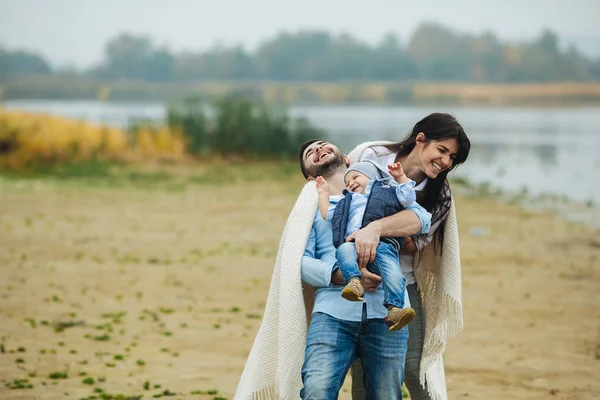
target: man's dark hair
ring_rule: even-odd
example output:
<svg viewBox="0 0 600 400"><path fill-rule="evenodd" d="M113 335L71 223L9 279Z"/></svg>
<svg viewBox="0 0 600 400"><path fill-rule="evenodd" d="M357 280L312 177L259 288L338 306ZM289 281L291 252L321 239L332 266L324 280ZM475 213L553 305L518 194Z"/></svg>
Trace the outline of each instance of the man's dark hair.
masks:
<svg viewBox="0 0 600 400"><path fill-rule="evenodd" d="M303 160L303 155L307 147L316 142L320 142L323 140L319 139L310 139L302 144L299 149L299 155L300 167L301 171L303 174L305 179L309 178L308 177L308 174L305 168Z"/></svg>

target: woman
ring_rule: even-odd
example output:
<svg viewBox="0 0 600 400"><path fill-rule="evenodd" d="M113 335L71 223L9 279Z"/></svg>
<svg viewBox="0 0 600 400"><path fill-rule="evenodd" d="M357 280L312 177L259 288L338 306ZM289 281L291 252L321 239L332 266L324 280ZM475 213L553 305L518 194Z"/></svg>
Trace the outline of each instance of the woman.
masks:
<svg viewBox="0 0 600 400"><path fill-rule="evenodd" d="M410 302L417 316L409 326L409 340L405 366L405 383L413 400L447 398L442 356L447 340L462 329L462 316L458 238L454 206L447 178L448 173L466 160L470 150L470 141L458 121L449 114L433 113L419 121L405 139L396 143L373 142L360 145L349 154L351 163L370 159L384 166L400 161L407 176L416 182L417 200L433 216L430 233L414 240L407 240L399 261L406 279ZM354 235L359 262L362 268L373 261L377 244L382 236L394 236L394 227L397 223L396 215L368 224ZM359 363L352 368L354 399L364 398L362 387L362 370ZM370 273L365 269L361 269L366 289L373 289L378 285L369 279Z"/></svg>

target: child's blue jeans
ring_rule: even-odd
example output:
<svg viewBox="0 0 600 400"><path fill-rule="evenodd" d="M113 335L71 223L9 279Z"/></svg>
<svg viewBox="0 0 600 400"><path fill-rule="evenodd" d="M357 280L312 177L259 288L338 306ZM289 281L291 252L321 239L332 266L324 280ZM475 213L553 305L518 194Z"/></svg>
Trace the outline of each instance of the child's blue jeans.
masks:
<svg viewBox="0 0 600 400"><path fill-rule="evenodd" d="M374 263L369 264L368 270L379 275L382 279L382 283L384 290L384 306L394 306L400 308L404 308L404 303L406 284L406 280L401 270L398 253L390 243L380 242L376 250L376 257ZM353 278L360 278L360 273L357 260L356 246L354 242L346 242L339 246L336 251L336 259L342 275L346 284Z"/></svg>

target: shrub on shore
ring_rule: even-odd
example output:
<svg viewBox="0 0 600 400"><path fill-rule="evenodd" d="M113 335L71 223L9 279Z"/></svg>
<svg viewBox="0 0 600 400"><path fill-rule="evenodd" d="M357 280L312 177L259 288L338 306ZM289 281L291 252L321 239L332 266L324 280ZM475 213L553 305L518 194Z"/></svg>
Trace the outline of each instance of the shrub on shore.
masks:
<svg viewBox="0 0 600 400"><path fill-rule="evenodd" d="M216 102L210 110L199 100L186 100L169 106L167 118L164 125L140 123L125 130L113 127L101 126L56 116L15 111L0 110L0 168L15 171L37 170L60 164L77 164L89 162L124 163L167 162L180 162L189 158L210 155L276 159L289 158L296 153L300 144L312 137L325 138L325 133L312 125L308 120L301 118L291 119L286 112L270 108L266 104L239 97L225 97Z"/></svg>

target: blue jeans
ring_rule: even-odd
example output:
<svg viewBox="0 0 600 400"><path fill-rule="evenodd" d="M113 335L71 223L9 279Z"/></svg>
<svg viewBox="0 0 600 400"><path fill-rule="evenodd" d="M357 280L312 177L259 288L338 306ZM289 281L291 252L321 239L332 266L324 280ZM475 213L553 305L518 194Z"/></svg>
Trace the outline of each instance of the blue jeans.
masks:
<svg viewBox="0 0 600 400"><path fill-rule="evenodd" d="M303 387L300 393L301 399L321 400L336 399L349 369L354 360L359 356L362 360L364 373L363 378L368 400L393 400L402 398L401 389L403 381L405 359L408 343L408 326L396 331L389 331L387 324L381 319L366 319L366 305L363 305L363 316L361 322L340 320L323 313L315 313L312 317L308 331L305 358L302 370Z"/></svg>
<svg viewBox="0 0 600 400"><path fill-rule="evenodd" d="M384 291L384 306L391 305L400 308L404 308L404 300L405 296L406 280L402 272L399 261L398 253L391 244L380 242L377 247L376 252L376 257L374 263L370 264L368 269L382 277L382 284ZM353 278L360 278L360 274L357 261L357 254L354 242L346 242L339 246L336 251L336 257L339 268L346 284Z"/></svg>

